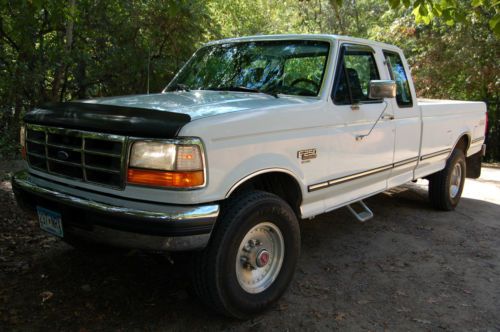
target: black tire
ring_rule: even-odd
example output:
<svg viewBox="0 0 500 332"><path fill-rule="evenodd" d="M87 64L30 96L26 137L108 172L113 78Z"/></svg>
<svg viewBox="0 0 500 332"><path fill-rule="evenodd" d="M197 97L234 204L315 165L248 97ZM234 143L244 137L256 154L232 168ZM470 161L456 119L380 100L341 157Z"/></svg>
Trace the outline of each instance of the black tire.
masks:
<svg viewBox="0 0 500 332"><path fill-rule="evenodd" d="M436 209L446 211L454 210L460 200L465 180L466 170L466 165L464 153L460 149L455 149L447 161L445 168L441 171L434 174L429 177L429 198L431 203ZM457 166L460 170L460 182L458 186L458 191L452 189L452 182L454 178L453 172Z"/></svg>
<svg viewBox="0 0 500 332"><path fill-rule="evenodd" d="M202 252L196 253L193 262L193 285L196 293L206 306L222 314L239 319L245 319L267 309L280 298L287 288L292 279L300 252L300 231L297 219L293 211L289 205L276 195L260 191L247 191L225 202L208 246ZM243 240L256 225L262 225L263 222L279 229L284 245L283 261L280 268L276 268L277 275L266 289L257 293L249 293L241 286L237 274L238 264L237 259L241 253L240 246ZM273 257L274 253L269 256Z"/></svg>

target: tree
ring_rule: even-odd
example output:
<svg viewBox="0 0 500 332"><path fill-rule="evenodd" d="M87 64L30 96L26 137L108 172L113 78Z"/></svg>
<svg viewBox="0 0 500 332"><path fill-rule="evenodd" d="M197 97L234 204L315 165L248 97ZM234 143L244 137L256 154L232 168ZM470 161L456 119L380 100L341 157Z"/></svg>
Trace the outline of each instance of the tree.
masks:
<svg viewBox="0 0 500 332"><path fill-rule="evenodd" d="M490 29L498 36L500 36L500 1L496 0L474 0L470 1L450 0L442 0L438 1L430 0L390 0L391 7L395 9L401 6L409 8L413 8L413 13L417 22L422 22L428 24L435 18L443 20L447 25L452 26L457 22L464 22L469 12L474 11L478 16L482 16L481 20L487 20Z"/></svg>
<svg viewBox="0 0 500 332"><path fill-rule="evenodd" d="M294 33L316 33L343 34L373 39L398 45L404 50L412 67L419 96L480 100L498 104L500 81L498 28L499 0L392 0L388 2L377 0L257 0L253 1L233 0L73 0L63 1L47 0L0 0L0 149L10 149L17 138L18 125L23 112L47 101L57 101L139 93L160 91L198 46L209 40L255 34ZM490 106L491 125L496 126L495 117L500 112L494 106Z"/></svg>
<svg viewBox="0 0 500 332"><path fill-rule="evenodd" d="M204 38L210 28L206 2L185 0L174 1L153 0L149 1L137 0L124 1L112 0L29 1L25 0L0 0L0 127L3 134L0 139L0 146L9 146L17 135L20 118L23 112L47 101L60 101L73 99L146 92L149 78L151 91L160 91Z"/></svg>

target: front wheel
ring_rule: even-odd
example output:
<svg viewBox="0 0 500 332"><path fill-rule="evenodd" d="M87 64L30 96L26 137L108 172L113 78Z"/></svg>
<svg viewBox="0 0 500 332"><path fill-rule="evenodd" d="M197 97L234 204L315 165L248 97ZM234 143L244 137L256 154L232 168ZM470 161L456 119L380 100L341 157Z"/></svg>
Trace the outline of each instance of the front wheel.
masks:
<svg viewBox="0 0 500 332"><path fill-rule="evenodd" d="M429 179L429 198L432 205L437 209L447 211L454 210L458 204L461 196L465 180L466 170L466 165L464 153L460 150L456 149L452 153L447 162L445 168L441 171L430 176Z"/></svg>
<svg viewBox="0 0 500 332"><path fill-rule="evenodd" d="M225 315L242 319L247 318L266 309L279 299L291 282L300 252L300 232L297 219L289 205L276 195L260 191L250 191L236 196L225 203L208 247L203 251L197 254L193 262L193 278L195 291L206 305Z"/></svg>

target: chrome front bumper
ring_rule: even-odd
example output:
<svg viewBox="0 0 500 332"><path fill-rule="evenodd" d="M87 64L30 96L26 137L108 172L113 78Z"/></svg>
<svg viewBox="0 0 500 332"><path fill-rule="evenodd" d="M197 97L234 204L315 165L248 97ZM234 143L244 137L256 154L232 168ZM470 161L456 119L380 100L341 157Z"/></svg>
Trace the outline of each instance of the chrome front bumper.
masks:
<svg viewBox="0 0 500 332"><path fill-rule="evenodd" d="M34 212L37 206L42 206L61 212L64 230L69 236L120 247L167 251L179 251L201 249L205 247L209 241L211 232L219 213L219 204L213 204L189 206L172 205L153 203L141 203L141 209L126 207L133 205L129 200L121 198L113 198L113 204L105 203L99 200L99 195L83 190L79 191L79 195L69 194L61 190L56 190L40 185L47 181L24 171L15 174L12 179L12 187L19 205L27 211ZM86 194L93 199L85 198Z"/></svg>

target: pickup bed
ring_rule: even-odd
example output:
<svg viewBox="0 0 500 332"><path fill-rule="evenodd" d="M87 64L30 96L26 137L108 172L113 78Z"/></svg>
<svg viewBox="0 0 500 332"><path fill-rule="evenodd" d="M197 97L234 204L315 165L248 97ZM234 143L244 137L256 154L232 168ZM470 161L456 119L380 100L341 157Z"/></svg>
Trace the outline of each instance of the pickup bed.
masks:
<svg viewBox="0 0 500 332"><path fill-rule="evenodd" d="M90 246L96 243L157 251L192 251L193 285L201 300L216 311L233 317L246 318L263 310L279 299L291 281L300 251L299 219L307 219L346 205L361 222L374 216L362 199L421 177L429 179L429 202L440 210L453 210L459 202L466 177L479 177L485 146L486 108L484 103L417 99L406 59L398 47L367 40L331 35L276 35L248 37L211 42L199 49L161 93L96 99L44 105L26 113L21 138L27 169L13 176L13 189L21 206L38 214L41 228L72 244Z"/></svg>

